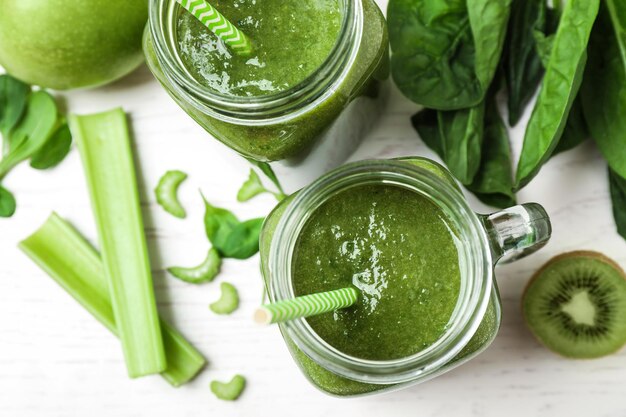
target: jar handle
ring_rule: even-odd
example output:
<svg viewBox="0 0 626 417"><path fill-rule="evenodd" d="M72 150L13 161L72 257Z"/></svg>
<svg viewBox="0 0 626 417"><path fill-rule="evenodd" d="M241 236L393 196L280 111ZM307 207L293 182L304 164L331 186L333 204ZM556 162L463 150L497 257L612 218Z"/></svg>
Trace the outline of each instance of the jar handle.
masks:
<svg viewBox="0 0 626 417"><path fill-rule="evenodd" d="M494 262L508 263L529 255L544 246L548 241L551 235L551 225L549 217L545 210L541 205L534 203L526 203L487 215L480 216L489 238Z"/></svg>

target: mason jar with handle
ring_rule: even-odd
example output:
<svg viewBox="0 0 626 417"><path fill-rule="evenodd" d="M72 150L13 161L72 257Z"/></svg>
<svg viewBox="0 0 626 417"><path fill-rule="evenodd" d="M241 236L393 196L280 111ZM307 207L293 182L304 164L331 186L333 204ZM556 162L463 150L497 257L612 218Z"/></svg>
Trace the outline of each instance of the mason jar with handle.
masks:
<svg viewBox="0 0 626 417"><path fill-rule="evenodd" d="M455 239L458 256L460 286L454 309L441 335L422 350L408 356L384 360L363 359L344 353L328 343L317 334L305 319L297 319L278 325L292 355L304 374L316 387L329 394L340 396L353 396L390 390L425 381L450 370L473 358L488 347L496 336L501 321L501 303L492 268L499 262L509 262L531 253L546 244L552 232L549 217L540 205L532 203L520 205L488 215L480 215L472 211L452 176L446 169L431 160L416 157L393 160L363 161L346 165L335 170L281 202L267 218L261 235L260 246L262 269L267 291L272 302L296 297L293 280L294 251L308 220L329 199L347 190L364 185L381 184L400 188L417 193L434 204L439 210Z"/></svg>
<svg viewBox="0 0 626 417"><path fill-rule="evenodd" d="M205 85L199 78L197 70L186 64L181 47L180 16L187 12L174 0L151 0L149 24L144 35L144 50L149 68L171 97L201 126L217 139L245 157L261 161L281 161L273 165L285 182L286 189L294 189L310 182L326 171L342 163L354 150L381 112L389 73L389 62L387 28L383 15L373 0L335 0L341 15L341 22L332 48L321 65L300 82L281 91L256 91L254 95L231 95ZM292 54L282 54L285 58L284 66L296 65L299 45L290 45L294 50ZM257 7L278 7L279 3L259 2ZM257 57L251 57L251 65L262 66ZM273 42L282 42L282 49L288 40L277 38ZM289 24L290 19L281 19L278 24ZM321 9L332 2L325 2L315 7ZM326 17L320 12L319 27ZM313 29L300 27L293 30L304 31ZM203 39L191 39L191 42L207 42ZM224 53L216 49L212 54ZM221 2L222 7L229 2Z"/></svg>

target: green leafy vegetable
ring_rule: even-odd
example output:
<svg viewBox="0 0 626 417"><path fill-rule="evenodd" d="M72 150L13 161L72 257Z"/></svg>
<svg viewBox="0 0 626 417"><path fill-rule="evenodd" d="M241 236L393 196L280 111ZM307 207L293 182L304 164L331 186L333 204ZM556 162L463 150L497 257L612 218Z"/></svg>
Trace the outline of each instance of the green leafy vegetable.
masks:
<svg viewBox="0 0 626 417"><path fill-rule="evenodd" d="M33 93L29 96L27 109L21 121L11 132L8 137L8 151L0 162L0 179L4 177L11 169L21 162L29 158L39 150L46 142L52 133L57 121L57 108L54 100L46 91L38 91Z"/></svg>
<svg viewBox="0 0 626 417"><path fill-rule="evenodd" d="M438 112L438 116L439 128L446 162L450 170L457 179L463 184L467 184L471 183L480 165L480 157L483 138L484 105L482 103L471 108L454 112Z"/></svg>
<svg viewBox="0 0 626 417"><path fill-rule="evenodd" d="M534 31L539 30L544 32L546 23L545 17L547 10L546 0L513 0L511 16L508 34L507 52L504 64L508 95L509 124L513 125L517 124L523 113L524 108L532 97L543 75L544 70L537 52Z"/></svg>
<svg viewBox="0 0 626 417"><path fill-rule="evenodd" d="M438 115L438 111L431 109L423 109L414 115L411 120L413 126L424 143L440 157L445 162L443 144L440 135Z"/></svg>
<svg viewBox="0 0 626 417"><path fill-rule="evenodd" d="M15 213L16 207L16 202L14 197L12 193L5 188L0 185L0 217L6 218L10 217Z"/></svg>
<svg viewBox="0 0 626 417"><path fill-rule="evenodd" d="M483 91L483 98L489 89L497 69L500 58L503 50L503 46L506 36L512 0L501 0L497 1L489 0L467 0L467 7L471 30L475 48L475 57L474 61L475 73Z"/></svg>
<svg viewBox="0 0 626 417"><path fill-rule="evenodd" d="M613 211L615 221L618 233L626 240L626 180L617 173L609 168L609 180Z"/></svg>
<svg viewBox="0 0 626 417"><path fill-rule="evenodd" d="M566 123L569 112L580 85L586 60L586 50L589 37L599 5L599 0L569 0L565 6L559 27L557 31L549 62L538 99L526 130L523 147L516 176L516 189L522 188L538 173L541 167L549 158L558 143Z"/></svg>
<svg viewBox="0 0 626 417"><path fill-rule="evenodd" d="M125 113L120 108L102 113L82 116L72 115L69 119L70 128L79 148L90 194L100 241L105 272L110 288L113 307L129 375L134 377L161 372L166 369L166 363L160 326L158 318L146 241L143 226L129 132Z"/></svg>
<svg viewBox="0 0 626 417"><path fill-rule="evenodd" d="M16 166L25 160L30 158L32 167L39 169L44 169L52 167L60 163L69 151L71 144L71 135L67 126L63 124L59 127L60 119L54 97L42 90L31 93L31 86L24 83L7 74L2 74L0 78L0 132L2 136L2 152L0 152L0 181ZM1 194L0 208L0 217L11 217L15 210L15 198L5 189Z"/></svg>
<svg viewBox="0 0 626 417"><path fill-rule="evenodd" d="M227 258L244 259L248 259L259 251L259 238L264 220L264 218L255 218L240 223L233 228L228 236L223 240L218 240L214 243L222 255Z"/></svg>
<svg viewBox="0 0 626 417"><path fill-rule="evenodd" d="M562 135L552 155L552 156L572 149L582 143L591 136L583 113L581 96L579 94L575 100L570 111L567 122Z"/></svg>
<svg viewBox="0 0 626 417"><path fill-rule="evenodd" d="M113 311L111 296L103 264L97 252L74 228L57 215L53 213L39 229L19 244L20 249L24 252L67 292L101 323L114 334L118 336L118 329ZM172 386L179 386L191 380L206 365L206 360L182 335L161 319L160 324L163 334L163 342L168 366L161 374Z"/></svg>
<svg viewBox="0 0 626 417"><path fill-rule="evenodd" d="M48 169L57 166L67 155L71 149L72 137L67 123L62 123L43 146L31 157L30 166L36 169Z"/></svg>
<svg viewBox="0 0 626 417"><path fill-rule="evenodd" d="M584 113L592 136L611 168L623 178L626 178L626 29L626 3L622 0L604 0L591 39L589 49L590 58L587 66L581 91L582 95Z"/></svg>
<svg viewBox="0 0 626 417"><path fill-rule="evenodd" d="M31 90L30 86L14 78L7 74L2 74L0 77L0 132L6 139L11 131L17 124L20 120L26 108L27 100Z"/></svg>
<svg viewBox="0 0 626 417"><path fill-rule="evenodd" d="M445 111L424 110L413 117L413 124L425 143L439 154L455 177L464 185L471 184L480 164L481 145L483 140L484 112L484 107L482 103L471 108L457 111ZM433 127L435 118L437 129Z"/></svg>
<svg viewBox="0 0 626 417"><path fill-rule="evenodd" d="M240 375L236 375L227 383L216 381L212 381L210 385L211 390L218 399L229 401L233 401L239 398L243 391L246 385L246 381L244 377Z"/></svg>
<svg viewBox="0 0 626 417"><path fill-rule="evenodd" d="M276 175L271 167L269 163L265 162L258 161L248 158L246 158L251 164L259 168L264 175L274 184L278 191L279 192L274 194L276 194L277 199L282 200L286 195Z"/></svg>
<svg viewBox="0 0 626 417"><path fill-rule="evenodd" d="M484 139L482 150L481 165L472 183L466 187L486 204L500 208L506 208L516 204L516 199L513 190L513 178L511 166L511 160L509 138L507 129L499 113L495 99L493 96L487 105L485 116Z"/></svg>
<svg viewBox="0 0 626 417"><path fill-rule="evenodd" d="M546 68L549 66L550 58L556 36L555 34L547 35L541 32L536 30L533 34L535 39L536 52L540 60L542 67Z"/></svg>
<svg viewBox="0 0 626 417"><path fill-rule="evenodd" d="M474 136L475 146L471 152L465 152L465 166L470 163L477 164L473 175L465 177L465 182L460 180L458 172L453 174L484 203L501 208L508 207L515 204L515 197L512 187L510 148L506 127L501 119L495 103L495 98L491 96L487 108L482 104L472 109L453 112L438 112L430 109L424 110L414 116L412 120L414 126L426 144L437 153L445 161L449 168L455 166L455 162L449 160L447 152L454 143L463 143L467 132L471 132L470 136ZM467 121L472 120L472 129L454 129L454 121L460 119ZM472 117L466 116L471 112L476 114ZM448 113L446 117L441 117L441 113Z"/></svg>
<svg viewBox="0 0 626 417"><path fill-rule="evenodd" d="M179 200L177 194L180 184L187 178L187 174L178 170L172 170L166 172L161 178L155 190L155 193L158 204L166 211L176 217L181 218L186 218L186 212Z"/></svg>
<svg viewBox="0 0 626 417"><path fill-rule="evenodd" d="M222 261L218 251L214 248L211 248L208 252L207 256L203 262L199 265L191 268L179 267L174 267L168 268L168 272L177 278L189 283L198 284L213 281L219 272Z"/></svg>
<svg viewBox="0 0 626 417"><path fill-rule="evenodd" d="M222 257L229 258L246 259L257 253L259 249L259 237L264 219L260 218L253 219L241 222L229 211L225 209L213 206L203 197L205 204L205 215L204 220L207 237Z"/></svg>
<svg viewBox="0 0 626 417"><path fill-rule="evenodd" d="M388 8L389 32L392 51L392 74L397 85L404 95L416 102L430 108L445 110L454 110L474 106L482 102L497 68L505 37L510 8L510 0L495 1L489 0L390 0Z"/></svg>
<svg viewBox="0 0 626 417"><path fill-rule="evenodd" d="M210 305L210 309L215 313L221 315L227 315L232 313L238 308L239 304L239 298L238 293L235 287L231 284L225 282L220 285L221 294L220 299Z"/></svg>
<svg viewBox="0 0 626 417"><path fill-rule="evenodd" d="M253 169L250 169L249 177L239 190L237 195L237 199L239 202L243 202L247 201L260 194L268 192L271 192L265 188L262 183L259 177Z"/></svg>
<svg viewBox="0 0 626 417"><path fill-rule="evenodd" d="M204 217L205 231L208 238L214 245L218 242L224 241L231 232L234 227L240 223L236 216L228 210L211 205L206 198L202 195L205 205L205 213Z"/></svg>

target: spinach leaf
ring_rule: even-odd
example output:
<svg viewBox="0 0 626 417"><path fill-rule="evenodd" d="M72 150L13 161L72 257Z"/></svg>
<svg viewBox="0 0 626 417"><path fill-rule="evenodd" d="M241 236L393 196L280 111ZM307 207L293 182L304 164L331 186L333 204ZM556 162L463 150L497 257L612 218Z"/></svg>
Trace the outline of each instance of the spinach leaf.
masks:
<svg viewBox="0 0 626 417"><path fill-rule="evenodd" d="M271 167L269 163L254 160L250 158L246 158L251 164L259 168L264 175L275 185L280 194L284 198L286 195L275 173Z"/></svg>
<svg viewBox="0 0 626 417"><path fill-rule="evenodd" d="M237 201L242 202L248 201L256 196L264 193L268 193L274 195L277 200L280 201L286 196L281 192L274 192L267 189L265 187L262 183L260 178L253 169L250 169L249 176L239 190L237 194Z"/></svg>
<svg viewBox="0 0 626 417"><path fill-rule="evenodd" d="M552 155L553 156L557 154L574 148L590 137L589 131L583 112L581 96L579 93L574 102L571 109L562 135Z"/></svg>
<svg viewBox="0 0 626 417"><path fill-rule="evenodd" d="M547 35L540 31L534 31L533 34L535 41L536 53L540 60L542 67L547 68L549 64L550 57L556 35Z"/></svg>
<svg viewBox="0 0 626 417"><path fill-rule="evenodd" d="M508 93L509 124L513 126L518 123L526 106L534 94L540 82L544 72L536 47L535 31L544 31L546 27L546 19L547 7L546 0L514 0L511 12L511 21L509 27L506 57L504 63L505 74Z"/></svg>
<svg viewBox="0 0 626 417"><path fill-rule="evenodd" d="M6 74L0 75L0 132L6 140L10 132L17 124L21 118L26 108L27 100L31 90L30 86Z"/></svg>
<svg viewBox="0 0 626 417"><path fill-rule="evenodd" d="M532 34L535 41L535 48L544 69L548 67L551 53L556 35L555 33L557 30L559 25L561 14L561 7L560 2L556 1L554 9L546 9L546 15L544 28L543 30L538 27L533 30Z"/></svg>
<svg viewBox="0 0 626 417"><path fill-rule="evenodd" d="M482 101L496 70L505 36L510 7L510 0L495 1L487 0L390 0L388 8L389 32L392 51L392 75L401 92L410 99L427 107L443 110L454 110L475 106Z"/></svg>
<svg viewBox="0 0 626 417"><path fill-rule="evenodd" d="M485 119L484 136L482 148L481 165L472 183L467 186L468 190L475 194L477 198L486 204L500 208L506 208L516 204L516 199L513 190L513 179L508 131L499 113L495 96L489 98L485 113Z"/></svg>
<svg viewBox="0 0 626 417"><path fill-rule="evenodd" d="M225 240L216 242L216 247L224 257L239 259L248 259L259 251L259 238L264 220L264 218L257 218L242 222L235 226Z"/></svg>
<svg viewBox="0 0 626 417"><path fill-rule="evenodd" d="M512 0L467 0L467 7L471 30L475 48L475 73L483 91L483 99L490 86L496 72L501 57L506 36Z"/></svg>
<svg viewBox="0 0 626 417"><path fill-rule="evenodd" d="M207 237L222 257L227 258L246 259L257 253L259 249L259 237L264 219L258 218L240 222L233 213L225 209L216 207L210 204L203 195L205 206L205 213L204 220Z"/></svg>
<svg viewBox="0 0 626 417"><path fill-rule="evenodd" d="M599 0L569 0L565 6L555 39L549 62L538 99L526 130L524 141L516 176L516 189L522 188L537 174L541 167L549 158L563 133L569 112L580 86L587 56L586 49L592 27L599 8Z"/></svg>
<svg viewBox="0 0 626 417"><path fill-rule="evenodd" d="M613 213L618 233L626 240L626 179L614 171L609 168L609 179L610 191L612 202Z"/></svg>
<svg viewBox="0 0 626 417"><path fill-rule="evenodd" d="M592 136L613 171L626 179L626 116L626 58L626 5L623 1L611 0L604 0L591 38L589 50L590 58L581 90L584 114Z"/></svg>
<svg viewBox="0 0 626 417"><path fill-rule="evenodd" d="M53 130L57 120L57 108L54 100L46 91L37 91L29 96L28 101L28 106L25 114L21 121L12 131L9 136L9 142L8 152L0 162L0 179L4 177L12 168L24 160L28 159L42 147L49 137Z"/></svg>
<svg viewBox="0 0 626 417"><path fill-rule="evenodd" d="M31 158L30 166L39 170L48 169L57 166L66 157L70 150L72 142L72 136L68 124L64 122L56 130L48 140Z"/></svg>
<svg viewBox="0 0 626 417"><path fill-rule="evenodd" d="M437 110L429 109L423 109L411 118L412 124L413 126L424 143L431 149L445 162L443 145L439 135L438 112Z"/></svg>
<svg viewBox="0 0 626 417"><path fill-rule="evenodd" d="M217 241L223 242L232 231L240 222L233 213L225 209L211 205L203 195L202 197L205 204L205 210L204 221L206 234L210 242L215 246Z"/></svg>
<svg viewBox="0 0 626 417"><path fill-rule="evenodd" d="M0 186L0 216L5 218L10 217L15 213L16 207L16 202L13 194L6 189Z"/></svg>
<svg viewBox="0 0 626 417"><path fill-rule="evenodd" d="M463 184L471 184L480 164L480 160L483 131L484 106L482 103L472 108L455 111L444 111L424 110L413 117L413 124L425 143L432 149L437 152L453 175ZM433 128L434 122L435 118L437 129Z"/></svg>
<svg viewBox="0 0 626 417"><path fill-rule="evenodd" d="M258 195L269 191L263 186L259 177L253 169L250 169L249 177L244 183L239 190L237 194L237 201L242 202L248 201Z"/></svg>
<svg viewBox="0 0 626 417"><path fill-rule="evenodd" d="M442 111L438 112L438 120L440 133L446 164L454 176L464 185L471 183L480 165L481 150L483 138L484 116L484 104L480 103L479 105L466 109L455 111Z"/></svg>

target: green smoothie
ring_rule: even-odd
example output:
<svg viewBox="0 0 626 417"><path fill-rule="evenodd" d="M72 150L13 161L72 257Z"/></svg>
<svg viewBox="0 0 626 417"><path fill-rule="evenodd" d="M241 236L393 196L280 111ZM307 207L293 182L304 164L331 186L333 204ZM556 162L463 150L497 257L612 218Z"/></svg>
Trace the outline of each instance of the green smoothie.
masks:
<svg viewBox="0 0 626 417"><path fill-rule="evenodd" d="M232 53L199 21L191 14L183 10L178 18L177 33L179 55L190 74L200 83L222 94L230 96L258 96L283 91L297 85L324 63L337 40L341 25L342 15L338 0L284 0L280 1L246 0L228 0L214 2L220 12L253 40L254 52L253 56L241 56Z"/></svg>
<svg viewBox="0 0 626 417"><path fill-rule="evenodd" d="M335 314L331 313L306 319L313 329L322 339L344 353L363 359L384 360L403 357L416 353L433 343L443 332L459 295L460 277L457 252L452 236L441 213L434 204L417 194L392 185L372 184L347 189L333 196L312 213L298 236L292 260L292 284L297 295L355 285L363 295L358 304ZM282 333L291 353L305 375L318 388L330 394L341 396L354 396L394 388L398 385L369 384L348 379L330 371L301 351L287 333ZM458 355L439 370L443 372L472 358L486 348L494 338L500 323L500 302L494 282L490 302L482 321L473 336ZM296 196L292 195L280 203L266 219L260 239L260 252L263 275L268 289L273 278L269 268L270 247L276 236L278 223ZM423 158L412 158L394 162L416 165L457 186L450 173L439 165Z"/></svg>
<svg viewBox="0 0 626 417"><path fill-rule="evenodd" d="M392 185L366 185L352 188L333 197L316 210L303 229L295 249L292 273L296 296L354 286L362 295L355 306L307 319L315 332L328 343L342 352L358 358L374 360L389 360L410 356L426 348L439 339L444 332L458 299L460 284L460 275L457 248L450 228L440 210L429 200L415 192Z"/></svg>
<svg viewBox="0 0 626 417"><path fill-rule="evenodd" d="M250 38L255 48L253 56L246 58L234 56L206 29L188 13L176 7L167 12L164 26L152 19L144 37L144 50L149 68L171 96L193 119L216 138L246 157L266 161L290 160L298 162L305 158L314 146L325 141L338 144L335 154L344 154L340 146L353 147L345 132L331 133L333 124L340 120L357 132L380 112L373 103L378 97L382 81L387 80L389 59L386 21L373 0L221 0L211 3L222 13L242 29ZM251 115L237 105L246 97L268 97L282 92L286 97L271 112L265 107ZM205 87L219 98L222 108L204 94L198 95L174 77L172 67L182 72L186 80ZM322 78L313 76L320 67L342 69ZM353 30L343 31L343 20L353 22ZM299 86L306 90L306 97L299 91ZM355 111L345 111L356 105ZM335 44L343 46L335 50ZM326 65L331 60L335 65ZM337 50L344 53L330 53Z"/></svg>

